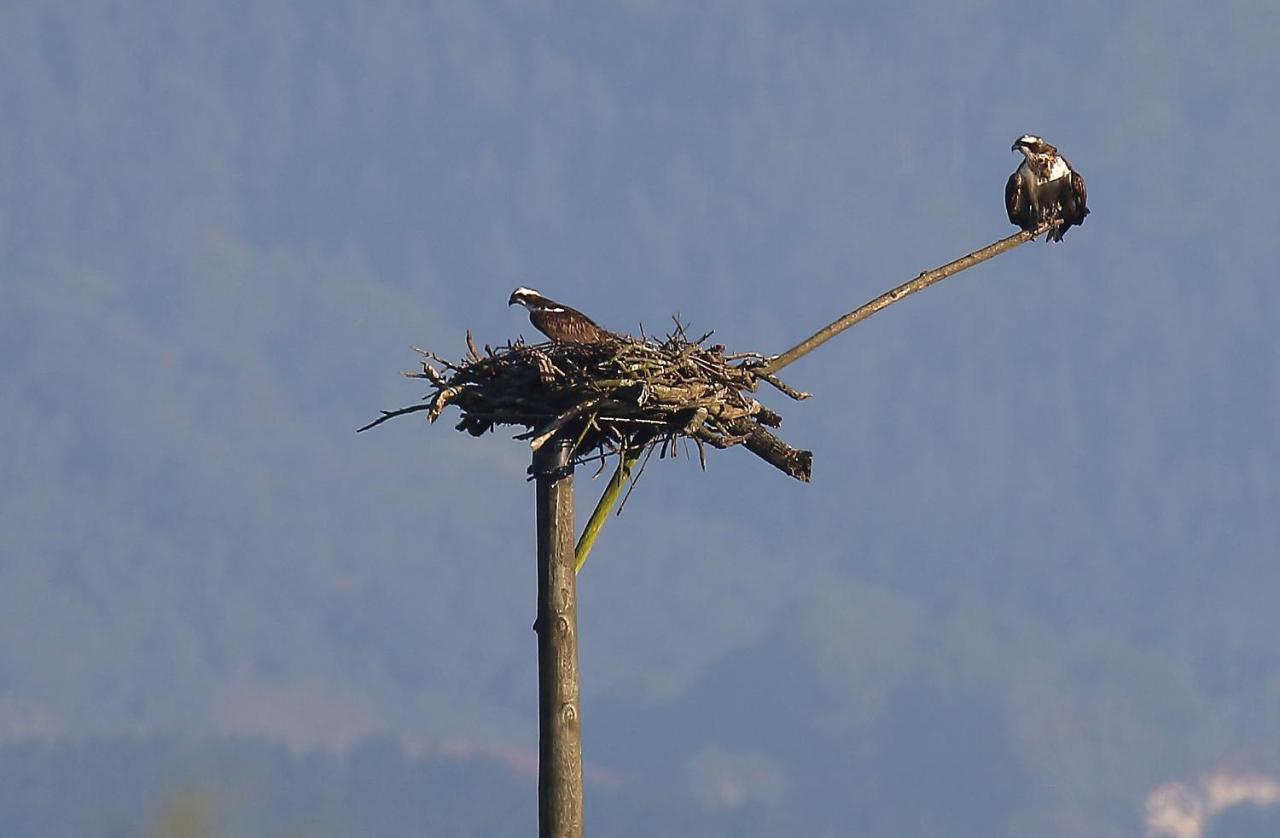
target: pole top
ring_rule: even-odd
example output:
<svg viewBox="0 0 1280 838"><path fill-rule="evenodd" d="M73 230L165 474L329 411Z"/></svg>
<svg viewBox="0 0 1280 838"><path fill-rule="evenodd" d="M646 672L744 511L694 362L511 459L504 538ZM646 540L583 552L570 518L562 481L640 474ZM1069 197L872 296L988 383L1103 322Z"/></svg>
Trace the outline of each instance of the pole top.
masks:
<svg viewBox="0 0 1280 838"><path fill-rule="evenodd" d="M534 478L558 480L571 475L573 471L573 467L570 461L572 442L566 438L553 438L533 453L530 472Z"/></svg>

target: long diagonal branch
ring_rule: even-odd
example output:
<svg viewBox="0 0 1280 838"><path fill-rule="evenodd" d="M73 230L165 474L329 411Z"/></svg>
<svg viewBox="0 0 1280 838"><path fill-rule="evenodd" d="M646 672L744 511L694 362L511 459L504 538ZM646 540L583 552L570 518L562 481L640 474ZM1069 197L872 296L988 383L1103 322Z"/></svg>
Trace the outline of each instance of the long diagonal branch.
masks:
<svg viewBox="0 0 1280 838"><path fill-rule="evenodd" d="M1055 224L1049 222L1032 231L1021 231L935 269L924 272L911 280L879 296L835 321L794 347L753 370L757 377L782 388L773 374L816 349L838 334L894 303L959 272L988 260L1048 232ZM598 502L576 548L576 569L580 570L635 464L638 451L623 452L616 471ZM784 388L793 398L807 398L807 393L789 392L790 388ZM808 461L802 464L807 476Z"/></svg>
<svg viewBox="0 0 1280 838"><path fill-rule="evenodd" d="M773 374L816 349L840 333L894 303L959 272L983 262L1025 243L1052 229L1055 223L1049 222L1032 231L1021 231L935 269L924 272L911 280L879 296L833 322L805 340L755 370L760 377Z"/></svg>

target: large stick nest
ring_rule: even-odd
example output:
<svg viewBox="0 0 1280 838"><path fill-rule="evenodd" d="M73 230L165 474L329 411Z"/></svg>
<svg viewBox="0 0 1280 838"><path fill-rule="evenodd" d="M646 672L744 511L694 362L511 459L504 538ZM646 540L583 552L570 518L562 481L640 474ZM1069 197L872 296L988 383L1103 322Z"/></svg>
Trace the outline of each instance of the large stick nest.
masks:
<svg viewBox="0 0 1280 838"><path fill-rule="evenodd" d="M500 425L522 426L527 430L516 437L528 440L535 451L554 438L571 441L575 459L660 446L663 453L674 452L680 440L692 440L704 465L706 444L721 449L741 445L791 476L806 482L810 477L812 452L792 448L771 433L783 419L752 396L763 380L795 400L808 397L773 377L756 372L768 359L755 353L728 355L722 345L706 345L709 334L691 342L679 323L666 340L623 338L599 344L543 343L530 345L520 341L480 352L467 332L468 357L455 364L421 348L421 369L404 375L429 382L431 390L421 404L386 412L362 431L397 416L425 410L433 423L450 404L459 407L462 414L457 428L478 437Z"/></svg>

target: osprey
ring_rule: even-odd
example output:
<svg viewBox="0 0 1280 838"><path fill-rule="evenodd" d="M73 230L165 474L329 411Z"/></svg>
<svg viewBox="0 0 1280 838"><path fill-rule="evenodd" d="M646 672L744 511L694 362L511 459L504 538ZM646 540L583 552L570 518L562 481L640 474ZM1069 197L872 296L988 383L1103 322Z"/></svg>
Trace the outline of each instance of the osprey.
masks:
<svg viewBox="0 0 1280 838"><path fill-rule="evenodd" d="M616 338L613 334L603 329L579 311L551 300L533 289L519 287L511 294L508 305L519 304L528 309L531 323L540 331L556 343L594 344L603 343Z"/></svg>
<svg viewBox="0 0 1280 838"><path fill-rule="evenodd" d="M1058 224L1048 233L1047 240L1061 241L1070 225L1082 225L1089 211L1086 205L1087 192L1083 178L1055 148L1038 136L1028 134L1020 137L1012 144L1011 151L1020 151L1025 159L1007 181L1005 192L1006 208L1010 222L1028 231L1036 229L1043 222L1056 220Z"/></svg>

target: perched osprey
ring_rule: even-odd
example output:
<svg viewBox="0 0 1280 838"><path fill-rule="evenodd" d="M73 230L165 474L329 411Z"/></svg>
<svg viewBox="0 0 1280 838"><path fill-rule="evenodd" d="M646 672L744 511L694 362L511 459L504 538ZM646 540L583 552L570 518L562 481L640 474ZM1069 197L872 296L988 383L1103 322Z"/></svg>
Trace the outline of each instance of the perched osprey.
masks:
<svg viewBox="0 0 1280 838"><path fill-rule="evenodd" d="M1061 241L1070 225L1082 225L1089 211L1086 205L1087 192L1083 178L1055 148L1038 136L1028 134L1020 137L1012 144L1011 151L1020 151L1026 158L1007 181L1005 192L1006 208L1010 222L1028 231L1036 229L1043 221L1058 220L1058 224L1047 236L1048 240Z"/></svg>
<svg viewBox="0 0 1280 838"><path fill-rule="evenodd" d="M521 287L511 293L508 305L519 304L528 309L531 323L555 343L597 344L616 338L613 334L603 329L579 311L551 300L532 289Z"/></svg>

